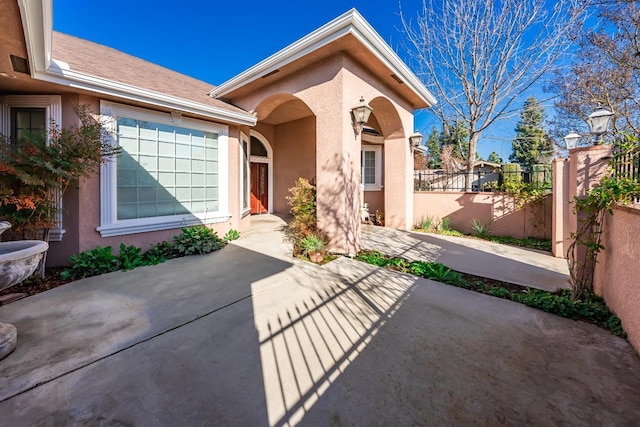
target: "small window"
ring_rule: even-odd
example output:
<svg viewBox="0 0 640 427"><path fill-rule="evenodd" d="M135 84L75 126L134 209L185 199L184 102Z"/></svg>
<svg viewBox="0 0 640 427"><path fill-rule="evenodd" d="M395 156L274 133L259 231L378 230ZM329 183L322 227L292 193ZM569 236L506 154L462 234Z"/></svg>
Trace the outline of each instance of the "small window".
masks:
<svg viewBox="0 0 640 427"><path fill-rule="evenodd" d="M382 153L381 146L362 146L361 159L362 163L361 178L365 191L380 191L382 188L381 176L382 166Z"/></svg>
<svg viewBox="0 0 640 427"><path fill-rule="evenodd" d="M22 140L36 137L42 139L46 138L46 108L11 108L11 134L13 143L18 143Z"/></svg>
<svg viewBox="0 0 640 427"><path fill-rule="evenodd" d="M251 155L253 156L264 157L268 157L267 149L266 148L262 143L262 142L255 137L251 135Z"/></svg>

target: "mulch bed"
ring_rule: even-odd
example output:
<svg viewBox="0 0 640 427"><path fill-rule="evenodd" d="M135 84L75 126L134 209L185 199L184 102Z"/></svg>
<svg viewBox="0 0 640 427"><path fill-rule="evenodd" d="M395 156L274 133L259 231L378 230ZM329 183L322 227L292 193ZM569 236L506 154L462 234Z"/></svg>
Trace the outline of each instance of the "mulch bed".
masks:
<svg viewBox="0 0 640 427"><path fill-rule="evenodd" d="M64 280L60 278L60 272L64 270L64 268L47 268L45 271L45 277L44 279L32 277L19 284L10 287L0 291L0 296L15 293L24 293L29 296L61 286L72 281L68 279Z"/></svg>

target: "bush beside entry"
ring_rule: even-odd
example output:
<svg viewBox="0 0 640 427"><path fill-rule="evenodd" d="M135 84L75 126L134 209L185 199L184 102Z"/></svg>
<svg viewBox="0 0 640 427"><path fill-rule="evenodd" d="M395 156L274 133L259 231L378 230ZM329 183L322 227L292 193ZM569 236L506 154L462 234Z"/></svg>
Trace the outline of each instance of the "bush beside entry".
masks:
<svg viewBox="0 0 640 427"><path fill-rule="evenodd" d="M315 253L319 252L323 254L325 249L328 244L328 238L317 226L316 199L316 187L304 178L298 178L294 187L289 189L290 194L287 198L288 203L291 208L290 212L293 216L293 220L289 222L286 234L293 244L293 256L306 255L311 259L311 253ZM313 259L319 259L315 254Z"/></svg>

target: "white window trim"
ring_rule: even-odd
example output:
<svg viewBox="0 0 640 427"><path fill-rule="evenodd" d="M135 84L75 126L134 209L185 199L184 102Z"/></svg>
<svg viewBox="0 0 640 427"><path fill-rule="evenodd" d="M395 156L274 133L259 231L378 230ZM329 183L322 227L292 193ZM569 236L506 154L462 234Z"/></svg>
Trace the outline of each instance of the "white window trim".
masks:
<svg viewBox="0 0 640 427"><path fill-rule="evenodd" d="M251 191L250 184L251 180L250 173L250 139L245 133L241 132L240 136L239 153L239 170L240 180L239 203L241 211L241 217L243 217L250 213L251 209ZM246 188L247 195L243 194L245 188L243 168L247 168L247 175L249 182ZM247 158L244 157L243 144L247 143ZM247 207L243 207L242 204L245 197L247 201Z"/></svg>
<svg viewBox="0 0 640 427"><path fill-rule="evenodd" d="M378 145L373 146L369 146L363 145L361 148L361 152L372 151L376 153L375 158L375 184L361 184L365 191L381 191L383 187L382 182L382 146ZM361 155L361 181L364 182L364 155Z"/></svg>
<svg viewBox="0 0 640 427"><path fill-rule="evenodd" d="M228 173L228 126L189 118L181 117L179 127L218 133L218 166L219 210L211 213L178 215L124 220L117 220L117 160L105 163L101 166L100 181L100 225L97 229L102 237L106 237L171 229L200 224L209 224L225 222L229 220L231 216L229 212ZM104 122L114 136L117 128L117 117L123 117L169 125L176 125L170 113L164 113L101 100L100 107ZM111 137L110 142L115 145L116 139Z"/></svg>
<svg viewBox="0 0 640 427"><path fill-rule="evenodd" d="M0 107L1 111L0 124L0 134L11 138L11 119L10 108L45 108L45 123L49 131L49 124L53 122L58 127L62 127L62 104L60 95L7 95L0 98ZM49 241L54 242L62 241L63 235L67 232L63 227L63 209L60 191L55 194L56 200L56 205L59 209L56 215L55 224L49 232Z"/></svg>
<svg viewBox="0 0 640 427"><path fill-rule="evenodd" d="M269 214L273 213L273 188L274 182L273 153L273 149L266 137L259 132L252 129L249 135L258 139L262 143L265 148L267 152L267 157L257 156L250 156L250 162L259 163L266 163L268 166L268 205L269 203L268 210Z"/></svg>

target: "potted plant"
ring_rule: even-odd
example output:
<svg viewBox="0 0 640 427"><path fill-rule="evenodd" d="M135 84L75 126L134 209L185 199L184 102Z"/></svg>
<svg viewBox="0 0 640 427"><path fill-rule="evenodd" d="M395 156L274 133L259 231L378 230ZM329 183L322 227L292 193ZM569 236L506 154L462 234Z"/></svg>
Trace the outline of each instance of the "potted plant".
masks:
<svg viewBox="0 0 640 427"><path fill-rule="evenodd" d="M310 234L301 240L300 244L303 249L304 253L308 256L311 261L315 263L321 263L324 258L325 249L327 244L324 238L316 234Z"/></svg>

